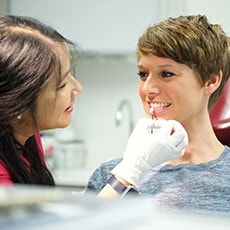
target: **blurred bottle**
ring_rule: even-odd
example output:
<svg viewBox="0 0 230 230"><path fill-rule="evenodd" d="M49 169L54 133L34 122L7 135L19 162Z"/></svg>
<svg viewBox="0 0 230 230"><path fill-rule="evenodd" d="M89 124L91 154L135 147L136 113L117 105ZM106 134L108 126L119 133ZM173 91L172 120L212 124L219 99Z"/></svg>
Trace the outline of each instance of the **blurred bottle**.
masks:
<svg viewBox="0 0 230 230"><path fill-rule="evenodd" d="M55 141L55 153L53 158L54 160L54 168L59 169L74 169L81 168L85 165L86 151L85 144L83 140L81 140L77 139L76 133L74 131L73 126L70 126L64 129L59 129L55 130L55 135L54 133Z"/></svg>

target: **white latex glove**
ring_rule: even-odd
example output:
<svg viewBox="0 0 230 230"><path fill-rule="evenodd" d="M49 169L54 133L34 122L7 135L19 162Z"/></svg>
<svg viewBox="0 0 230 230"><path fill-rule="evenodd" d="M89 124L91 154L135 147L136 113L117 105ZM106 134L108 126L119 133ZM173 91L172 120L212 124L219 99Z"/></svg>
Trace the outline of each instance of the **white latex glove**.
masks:
<svg viewBox="0 0 230 230"><path fill-rule="evenodd" d="M111 171L111 173L120 177L132 184L136 187L139 187L143 176L149 171L156 166L163 163L183 156L185 148L188 144L188 137L186 132L182 125L178 122L174 120L161 120L163 119L154 120L147 118L141 118L138 122L136 126L131 134L127 143L126 149L123 156L123 160ZM153 133L150 132L153 127Z"/></svg>

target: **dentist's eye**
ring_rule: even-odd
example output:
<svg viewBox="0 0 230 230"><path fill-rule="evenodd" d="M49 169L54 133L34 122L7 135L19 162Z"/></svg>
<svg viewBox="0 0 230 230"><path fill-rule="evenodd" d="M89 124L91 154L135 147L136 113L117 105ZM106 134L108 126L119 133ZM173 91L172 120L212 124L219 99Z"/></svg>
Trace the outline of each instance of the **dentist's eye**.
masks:
<svg viewBox="0 0 230 230"><path fill-rule="evenodd" d="M140 79L140 80L145 81L146 79L149 75L147 72L143 72L141 71L137 73L139 75Z"/></svg>
<svg viewBox="0 0 230 230"><path fill-rule="evenodd" d="M66 85L66 83L62 84L56 88L58 89L56 90L59 90L65 87Z"/></svg>
<svg viewBox="0 0 230 230"><path fill-rule="evenodd" d="M175 75L173 74L175 73L164 71L161 72L161 77L164 78L169 78Z"/></svg>

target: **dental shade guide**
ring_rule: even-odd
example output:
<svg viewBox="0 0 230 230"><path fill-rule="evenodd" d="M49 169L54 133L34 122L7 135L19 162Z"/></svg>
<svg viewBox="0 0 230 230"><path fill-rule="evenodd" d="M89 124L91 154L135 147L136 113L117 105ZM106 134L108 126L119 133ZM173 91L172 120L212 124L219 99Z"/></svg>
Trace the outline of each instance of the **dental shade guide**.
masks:
<svg viewBox="0 0 230 230"><path fill-rule="evenodd" d="M149 111L152 116L152 120L156 120L157 118L155 114L154 107L155 106L151 105ZM153 125L151 128L151 135L153 132Z"/></svg>

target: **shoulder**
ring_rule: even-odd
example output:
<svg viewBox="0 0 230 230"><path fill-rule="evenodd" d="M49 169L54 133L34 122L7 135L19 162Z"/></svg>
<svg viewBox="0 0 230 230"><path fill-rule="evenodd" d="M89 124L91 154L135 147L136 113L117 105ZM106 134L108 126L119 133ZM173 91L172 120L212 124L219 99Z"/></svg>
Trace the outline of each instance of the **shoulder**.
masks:
<svg viewBox="0 0 230 230"><path fill-rule="evenodd" d="M229 146L225 146L225 148L224 152L230 153L230 147Z"/></svg>
<svg viewBox="0 0 230 230"><path fill-rule="evenodd" d="M100 164L93 172L89 180L86 190L97 191L97 192L101 190L107 182L107 181L111 175L110 173L113 168L122 160L122 158L119 158L115 159L109 160Z"/></svg>
<svg viewBox="0 0 230 230"><path fill-rule="evenodd" d="M225 146L224 150L220 157L220 161L223 163L228 164L230 164L230 147L229 146Z"/></svg>

